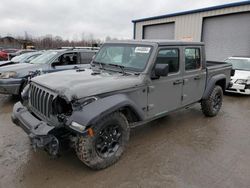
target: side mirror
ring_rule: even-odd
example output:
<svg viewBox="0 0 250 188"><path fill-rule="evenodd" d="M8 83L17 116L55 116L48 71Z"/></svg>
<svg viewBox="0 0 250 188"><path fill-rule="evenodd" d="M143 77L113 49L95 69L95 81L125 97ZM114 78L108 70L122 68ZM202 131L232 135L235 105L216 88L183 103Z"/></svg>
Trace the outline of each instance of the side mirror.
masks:
<svg viewBox="0 0 250 188"><path fill-rule="evenodd" d="M51 67L55 68L55 67L59 65L61 63L58 61L54 61L53 63L52 61Z"/></svg>
<svg viewBox="0 0 250 188"><path fill-rule="evenodd" d="M169 65L167 64L156 64L154 72L156 77L160 78L158 77L164 77L168 76L169 70Z"/></svg>

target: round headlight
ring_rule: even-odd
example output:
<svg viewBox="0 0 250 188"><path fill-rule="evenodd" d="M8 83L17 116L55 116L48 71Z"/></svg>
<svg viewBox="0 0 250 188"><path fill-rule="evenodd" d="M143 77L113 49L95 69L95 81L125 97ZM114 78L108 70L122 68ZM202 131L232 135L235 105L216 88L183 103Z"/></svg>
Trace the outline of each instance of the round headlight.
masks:
<svg viewBox="0 0 250 188"><path fill-rule="evenodd" d="M243 79L240 79L236 80L236 83L239 84L246 84L247 82L247 80Z"/></svg>
<svg viewBox="0 0 250 188"><path fill-rule="evenodd" d="M52 108L53 112L51 113L58 115L62 114L67 115L71 115L72 111L72 107L71 103L68 102L64 99L60 97L59 97L55 98L55 99L52 104Z"/></svg>

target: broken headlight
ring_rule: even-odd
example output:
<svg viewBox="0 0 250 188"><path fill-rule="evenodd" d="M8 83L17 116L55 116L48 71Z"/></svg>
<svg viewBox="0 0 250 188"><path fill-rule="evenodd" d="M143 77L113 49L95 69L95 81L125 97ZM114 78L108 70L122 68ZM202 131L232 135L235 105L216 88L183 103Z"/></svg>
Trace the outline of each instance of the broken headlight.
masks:
<svg viewBox="0 0 250 188"><path fill-rule="evenodd" d="M237 79L235 83L238 84L244 85L249 84L250 84L250 79Z"/></svg>
<svg viewBox="0 0 250 188"><path fill-rule="evenodd" d="M71 103L66 101L64 98L58 97L53 101L52 106L53 110L53 114L60 115L62 114L67 115L67 116L72 114L72 107Z"/></svg>

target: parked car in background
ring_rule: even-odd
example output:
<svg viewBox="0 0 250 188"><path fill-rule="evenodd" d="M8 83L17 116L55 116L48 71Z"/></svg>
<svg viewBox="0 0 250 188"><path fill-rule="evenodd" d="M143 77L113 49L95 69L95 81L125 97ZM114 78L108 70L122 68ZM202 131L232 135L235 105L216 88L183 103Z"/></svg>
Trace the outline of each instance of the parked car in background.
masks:
<svg viewBox="0 0 250 188"><path fill-rule="evenodd" d="M237 93L246 95L250 95L250 57L231 57L227 59L226 62L231 63L235 72L234 76L231 77L231 81L229 86L226 91L229 92L233 93Z"/></svg>
<svg viewBox="0 0 250 188"><path fill-rule="evenodd" d="M10 49L3 49L2 52L7 54L7 58L3 60L9 60L13 57L10 55L15 53L20 49L14 49L8 48Z"/></svg>
<svg viewBox="0 0 250 188"><path fill-rule="evenodd" d="M0 68L0 93L5 94L20 95L22 90L25 86L29 77L37 75L37 71L39 71L39 74L42 74L71 69L80 69L88 66L91 61L93 56L96 54L97 50L89 50L72 49L68 50L50 50L45 52L41 55L28 63L20 63L12 65L5 66Z"/></svg>
<svg viewBox="0 0 250 188"><path fill-rule="evenodd" d="M8 53L4 51L0 51L0 61L7 61L8 59Z"/></svg>
<svg viewBox="0 0 250 188"><path fill-rule="evenodd" d="M8 53L9 57L9 59L12 59L14 57L22 54L31 52L35 52L37 50L29 49L22 49L20 50L15 51L17 52Z"/></svg>
<svg viewBox="0 0 250 188"><path fill-rule="evenodd" d="M6 61L0 61L0 67L1 67L13 64L22 63L28 63L35 58L42 54L45 51L39 51L37 52L31 52L16 56L11 59L12 60Z"/></svg>
<svg viewBox="0 0 250 188"><path fill-rule="evenodd" d="M204 43L172 41L117 41L104 44L92 62L92 67L81 71L75 70L70 70L46 75L42 75L32 79L30 83L22 92L23 103L19 102L14 106L12 120L28 134L34 148L46 149L51 156L57 156L61 145L67 141L71 141L69 145L74 146L78 158L88 166L94 169L103 169L117 162L125 150L130 136L130 129L161 117L165 116L173 111L184 108L199 102L205 115L211 117L216 116L220 110L222 104L223 92L229 84L232 65L227 63L211 62L206 62Z"/></svg>

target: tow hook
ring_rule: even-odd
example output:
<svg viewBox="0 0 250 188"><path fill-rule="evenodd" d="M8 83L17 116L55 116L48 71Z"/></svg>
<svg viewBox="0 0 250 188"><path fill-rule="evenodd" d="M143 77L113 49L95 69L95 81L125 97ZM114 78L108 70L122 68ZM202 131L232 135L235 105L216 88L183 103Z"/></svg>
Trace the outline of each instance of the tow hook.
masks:
<svg viewBox="0 0 250 188"><path fill-rule="evenodd" d="M38 149L46 149L44 150L48 152L49 156L50 155L53 157L57 157L59 153L59 141L55 136L51 135L43 136L39 137L30 135L31 143L32 143L32 147L34 150L35 151Z"/></svg>

